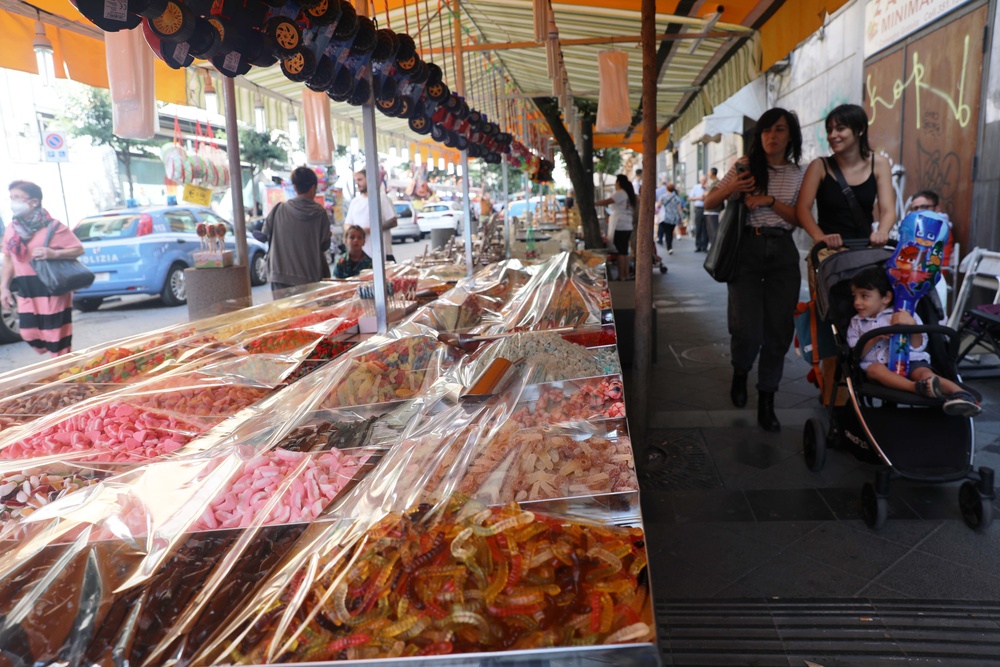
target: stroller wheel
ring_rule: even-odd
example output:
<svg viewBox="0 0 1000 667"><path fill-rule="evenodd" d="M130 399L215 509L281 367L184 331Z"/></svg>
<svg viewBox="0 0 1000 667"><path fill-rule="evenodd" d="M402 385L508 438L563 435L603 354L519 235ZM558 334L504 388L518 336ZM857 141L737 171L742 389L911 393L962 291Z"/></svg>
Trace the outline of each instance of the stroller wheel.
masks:
<svg viewBox="0 0 1000 667"><path fill-rule="evenodd" d="M661 264L659 268L661 274L665 274L668 272L668 268L665 264Z"/></svg>
<svg viewBox="0 0 1000 667"><path fill-rule="evenodd" d="M827 449L826 440L826 434L821 420L817 418L810 418L805 425L803 433L803 452L806 465L808 469L815 472L821 470L825 464L826 453Z"/></svg>
<svg viewBox="0 0 1000 667"><path fill-rule="evenodd" d="M862 489L862 513L866 524L874 530L880 530L884 525L888 517L888 498L878 496L875 485L870 482L866 482Z"/></svg>
<svg viewBox="0 0 1000 667"><path fill-rule="evenodd" d="M992 499L984 497L980 492L977 484L971 481L965 481L959 489L959 505L963 520L970 528L979 531L983 531L991 525L993 508Z"/></svg>

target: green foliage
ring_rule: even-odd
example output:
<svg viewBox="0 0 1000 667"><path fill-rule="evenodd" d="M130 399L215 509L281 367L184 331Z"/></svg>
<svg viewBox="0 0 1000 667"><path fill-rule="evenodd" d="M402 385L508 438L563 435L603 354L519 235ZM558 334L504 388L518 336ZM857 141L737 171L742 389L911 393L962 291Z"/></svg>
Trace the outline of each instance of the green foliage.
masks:
<svg viewBox="0 0 1000 667"><path fill-rule="evenodd" d="M66 127L72 136L89 138L94 145L111 147L122 159L124 152L132 155L147 156L155 154L149 149L155 145L156 141L127 139L114 134L113 129L113 115L109 91L96 88L89 88L82 94L72 98L66 108L76 111L73 115L60 118L60 125Z"/></svg>
<svg viewBox="0 0 1000 667"><path fill-rule="evenodd" d="M493 193L498 193L502 191L502 164L488 164L477 159L478 167L474 164L470 166L470 179L476 185L481 186ZM520 187L523 171L508 165L508 186L511 191L516 191Z"/></svg>
<svg viewBox="0 0 1000 667"><path fill-rule="evenodd" d="M269 167L274 163L285 163L288 159L288 151L291 147L291 143L286 134L277 132L273 134L257 132L255 128L243 126L239 128L239 138L241 161L251 164L251 175L253 202L255 206L259 203L258 187L255 181L256 176L260 171Z"/></svg>
<svg viewBox="0 0 1000 667"><path fill-rule="evenodd" d="M594 151L595 160L594 171L599 173L611 175L617 175L621 169L622 163L622 151L618 148L608 148Z"/></svg>
<svg viewBox="0 0 1000 667"><path fill-rule="evenodd" d="M282 163L288 160L288 151L279 137L272 139L271 134L259 132L250 127L241 127L239 131L240 151L242 160L254 166L254 175L257 171L267 168L273 163Z"/></svg>
<svg viewBox="0 0 1000 667"><path fill-rule="evenodd" d="M65 116L58 119L58 124L68 130L72 136L89 138L94 145L110 147L116 154L119 161L124 167L131 198L133 194L133 180L131 172L131 157L152 157L157 154L151 149L157 143L152 140L139 140L124 138L113 133L113 114L109 91L96 88L87 88L85 92L72 98L65 107L76 112L71 116Z"/></svg>

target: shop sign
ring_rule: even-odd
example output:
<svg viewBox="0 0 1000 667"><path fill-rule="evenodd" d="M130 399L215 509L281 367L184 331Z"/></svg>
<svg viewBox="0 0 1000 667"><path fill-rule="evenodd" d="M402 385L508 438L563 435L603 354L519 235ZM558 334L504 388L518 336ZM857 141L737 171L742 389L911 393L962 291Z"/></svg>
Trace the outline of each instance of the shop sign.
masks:
<svg viewBox="0 0 1000 667"><path fill-rule="evenodd" d="M867 58L913 33L928 26L938 19L954 9L969 2L969 0L867 0L865 8L865 26L864 57Z"/></svg>
<svg viewBox="0 0 1000 667"><path fill-rule="evenodd" d="M203 206L209 206L211 202L212 189L189 184L185 184L183 192L182 199L193 204Z"/></svg>

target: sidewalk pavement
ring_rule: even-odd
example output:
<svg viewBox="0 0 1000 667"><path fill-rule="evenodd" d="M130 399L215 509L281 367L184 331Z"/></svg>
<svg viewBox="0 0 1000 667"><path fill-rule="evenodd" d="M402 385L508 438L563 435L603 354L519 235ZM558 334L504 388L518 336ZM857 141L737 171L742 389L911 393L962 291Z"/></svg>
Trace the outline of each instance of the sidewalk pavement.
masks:
<svg viewBox="0 0 1000 667"><path fill-rule="evenodd" d="M649 386L649 444L660 446L666 455L654 464L639 467L643 511L658 620L658 639L665 665L804 665L806 660L825 666L889 664L1000 665L1000 522L981 534L963 524L958 507L958 484L930 485L894 481L891 488L889 521L880 532L871 531L861 519L861 484L874 479L874 467L859 463L846 451L830 451L823 471L811 473L802 462L802 428L808 418L822 415L817 389L805 379L810 366L791 349L786 356L784 378L775 400L782 432L769 434L756 425L755 369L750 375L750 403L741 410L731 406L725 285L715 283L701 267L705 254L695 253L693 239L680 238L669 256L657 245L670 273L652 275L659 352ZM970 381L984 395L983 414L975 420L976 464L1000 468L1000 378ZM808 288L802 283L802 300L808 299Z"/></svg>

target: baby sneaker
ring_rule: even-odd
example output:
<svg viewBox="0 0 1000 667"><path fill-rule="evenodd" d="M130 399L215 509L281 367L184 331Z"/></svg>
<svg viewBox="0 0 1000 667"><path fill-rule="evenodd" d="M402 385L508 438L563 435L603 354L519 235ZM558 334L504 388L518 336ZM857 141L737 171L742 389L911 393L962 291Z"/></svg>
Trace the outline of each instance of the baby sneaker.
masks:
<svg viewBox="0 0 1000 667"><path fill-rule="evenodd" d="M953 416L968 417L972 417L980 414L982 410L978 402L972 394L964 391L959 391L948 395L942 409L947 414Z"/></svg>
<svg viewBox="0 0 1000 667"><path fill-rule="evenodd" d="M915 390L918 395L926 398L937 399L942 397L940 386L940 379L936 376L932 376L926 379L915 382Z"/></svg>

